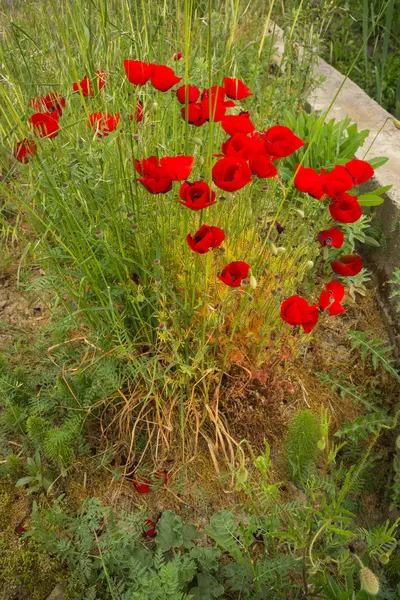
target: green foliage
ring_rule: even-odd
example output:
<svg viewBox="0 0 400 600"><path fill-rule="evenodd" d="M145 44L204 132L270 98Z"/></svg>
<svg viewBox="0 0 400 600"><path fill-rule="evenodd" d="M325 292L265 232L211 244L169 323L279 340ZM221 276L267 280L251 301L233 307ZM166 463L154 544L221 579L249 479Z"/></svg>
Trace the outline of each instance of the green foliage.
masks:
<svg viewBox="0 0 400 600"><path fill-rule="evenodd" d="M400 312L400 268L396 268L393 272L393 279L388 283L391 283L393 287L391 298L396 298L398 301L397 307L397 311Z"/></svg>
<svg viewBox="0 0 400 600"><path fill-rule="evenodd" d="M400 382L400 376L395 366L394 360L389 355L392 351L392 347L387 345L384 341L374 338L371 331L360 332L352 330L349 331L349 336L352 342L352 350L358 349L360 351L363 362L370 358L375 372L380 364L389 374L390 374Z"/></svg>
<svg viewBox="0 0 400 600"><path fill-rule="evenodd" d="M38 546L33 540L25 539L20 535L16 535L14 530L16 524L15 519L18 514L16 508L14 483L10 478L0 477L0 597L9 600L21 600L27 598L31 600L42 600L48 596L57 582L62 581L63 575L58 560L46 553L45 549ZM19 518L25 517L24 513L19 513Z"/></svg>
<svg viewBox="0 0 400 600"><path fill-rule="evenodd" d="M27 458L26 469L29 475L20 478L16 483L16 487L28 486L28 493L37 493L43 491L47 492L52 484L51 480L44 473L39 452L37 451L34 458L29 457Z"/></svg>
<svg viewBox="0 0 400 600"><path fill-rule="evenodd" d="M286 443L286 452L291 472L292 477L295 481L304 479L315 462L319 452L318 443L321 438L321 421L309 410L304 410L297 413L289 425L288 430L288 435Z"/></svg>
<svg viewBox="0 0 400 600"><path fill-rule="evenodd" d="M368 134L368 130L358 131L357 124L351 124L351 118L346 118L338 122L332 119L324 125L323 116L318 116L313 113L309 114L302 110L296 115L285 112L285 124L291 128L300 138L312 143L311 148L304 147L287 159L292 173L301 157L308 150L307 154L302 165L319 170L320 168L331 169L337 164L343 164L353 158L358 148L362 146Z"/></svg>
<svg viewBox="0 0 400 600"><path fill-rule="evenodd" d="M391 421L385 412L378 410L370 414L358 416L352 423L346 422L336 431L335 436L341 438L346 438L355 444L368 439L370 435L375 434L380 429L381 425L389 424Z"/></svg>
<svg viewBox="0 0 400 600"><path fill-rule="evenodd" d="M400 117L400 98L399 71L400 61L398 51L400 32L400 21L398 15L398 0L388 0L384 2L377 0L356 0L344 3L340 0L336 0L328 4L324 3L325 11L325 25L326 31L322 47L324 58L341 72L347 74L351 65L362 48L362 53L350 75L354 81L387 110L396 116Z"/></svg>

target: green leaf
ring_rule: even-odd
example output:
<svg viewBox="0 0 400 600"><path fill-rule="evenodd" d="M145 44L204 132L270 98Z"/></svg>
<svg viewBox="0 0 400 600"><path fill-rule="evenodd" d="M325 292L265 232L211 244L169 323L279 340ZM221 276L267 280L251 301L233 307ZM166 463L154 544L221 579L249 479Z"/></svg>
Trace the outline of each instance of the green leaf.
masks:
<svg viewBox="0 0 400 600"><path fill-rule="evenodd" d="M215 577L208 573L198 573L197 578L198 586L189 590L192 595L193 599L202 600L213 600L220 597L224 595L225 590L223 586L219 585Z"/></svg>
<svg viewBox="0 0 400 600"><path fill-rule="evenodd" d="M388 157L376 157L372 159L367 161L374 169L376 169L382 166L389 160Z"/></svg>
<svg viewBox="0 0 400 600"><path fill-rule="evenodd" d="M200 534L195 526L191 524L184 524L182 528L183 546L186 548L192 548L194 545L193 541L200 537Z"/></svg>
<svg viewBox="0 0 400 600"><path fill-rule="evenodd" d="M16 487L20 487L28 484L32 482L35 478L32 476L26 476L21 478L15 483Z"/></svg>
<svg viewBox="0 0 400 600"><path fill-rule="evenodd" d="M218 561L221 555L220 549L212 546L204 547L194 547L190 552L190 556L194 559L199 563L203 570L208 571L217 571L219 566Z"/></svg>
<svg viewBox="0 0 400 600"><path fill-rule="evenodd" d="M381 195L385 193L390 190L393 186L391 185L387 185L376 189L370 192L367 192L367 194L372 193L370 194Z"/></svg>
<svg viewBox="0 0 400 600"><path fill-rule="evenodd" d="M364 242L369 245L376 247L380 247L380 245L378 241L374 238L366 235L364 239Z"/></svg>
<svg viewBox="0 0 400 600"><path fill-rule="evenodd" d="M157 531L156 542L158 549L162 552L166 552L174 548L178 548L184 544L183 529L184 523L181 517L169 510L163 512L163 513L156 526Z"/></svg>
<svg viewBox="0 0 400 600"><path fill-rule="evenodd" d="M228 553L239 562L243 562L244 559L238 539L238 529L231 513L225 510L222 510L212 516L209 526L206 529L207 534L225 551Z"/></svg>
<svg viewBox="0 0 400 600"><path fill-rule="evenodd" d="M377 206L383 204L384 200L383 198L374 194L365 194L358 196L359 205L364 206Z"/></svg>

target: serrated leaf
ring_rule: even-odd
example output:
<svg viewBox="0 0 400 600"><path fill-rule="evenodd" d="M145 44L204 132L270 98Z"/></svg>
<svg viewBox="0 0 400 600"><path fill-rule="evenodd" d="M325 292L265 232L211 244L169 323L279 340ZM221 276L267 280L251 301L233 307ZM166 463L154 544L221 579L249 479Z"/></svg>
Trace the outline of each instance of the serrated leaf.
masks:
<svg viewBox="0 0 400 600"><path fill-rule="evenodd" d="M221 550L218 548L210 546L206 547L201 547L199 546L194 548L190 552L190 556L194 559L199 563L203 570L208 571L214 571L218 570L219 564L217 562L221 555Z"/></svg>

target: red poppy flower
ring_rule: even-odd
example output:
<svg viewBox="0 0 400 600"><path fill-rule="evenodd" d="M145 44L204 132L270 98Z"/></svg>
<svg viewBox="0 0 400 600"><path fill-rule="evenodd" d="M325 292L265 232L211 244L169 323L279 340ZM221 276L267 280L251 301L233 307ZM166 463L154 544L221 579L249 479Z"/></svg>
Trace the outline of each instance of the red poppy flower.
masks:
<svg viewBox="0 0 400 600"><path fill-rule="evenodd" d="M78 92L85 96L85 97L94 96L94 93L91 81L88 76L85 75L85 76L79 83L75 82L72 84L73 90L74 92Z"/></svg>
<svg viewBox="0 0 400 600"><path fill-rule="evenodd" d="M243 159L236 157L225 157L215 163L212 170L212 177L216 186L226 191L233 192L239 190L250 182L252 178L252 173L247 162Z"/></svg>
<svg viewBox="0 0 400 600"><path fill-rule="evenodd" d="M172 188L172 180L167 176L162 176L161 171L152 177L137 178L138 180L146 189L150 193L155 194L168 193Z"/></svg>
<svg viewBox="0 0 400 600"><path fill-rule="evenodd" d="M271 178L277 176L277 169L275 165L271 161L271 157L266 155L258 155L250 159L249 164L252 173L260 178Z"/></svg>
<svg viewBox="0 0 400 600"><path fill-rule="evenodd" d="M143 120L143 106L141 102L139 100L136 105L136 112L135 116L131 114L130 113L129 118L132 122L134 120L137 122L139 122Z"/></svg>
<svg viewBox="0 0 400 600"><path fill-rule="evenodd" d="M108 75L105 71L101 70L96 70L95 72L97 79L97 83L99 91L100 90L105 86Z"/></svg>
<svg viewBox="0 0 400 600"><path fill-rule="evenodd" d="M237 132L222 144L222 151L224 155L229 156L236 156L248 160L254 155L256 151L254 142L252 138L243 133Z"/></svg>
<svg viewBox="0 0 400 600"><path fill-rule="evenodd" d="M204 100L204 99L208 99L211 95L216 102L219 103L223 103L225 99L226 92L225 87L217 85L216 85L211 88L211 93L209 89L204 89L202 93L201 99Z"/></svg>
<svg viewBox="0 0 400 600"><path fill-rule="evenodd" d="M138 85L144 85L150 79L152 71L152 66L144 62L136 60L126 59L124 62L124 67L126 75L131 84Z"/></svg>
<svg viewBox="0 0 400 600"><path fill-rule="evenodd" d="M153 194L166 193L172 189L172 180L165 168L159 166L157 157L152 155L149 159L136 160L134 161L135 167L138 173L144 177L138 179L138 181L146 188L148 192Z"/></svg>
<svg viewBox="0 0 400 600"><path fill-rule="evenodd" d="M150 176L154 175L159 167L160 169L158 159L155 155L148 158L140 160L134 159L134 163L136 170L140 175L145 176Z"/></svg>
<svg viewBox="0 0 400 600"><path fill-rule="evenodd" d="M230 135L240 132L246 134L250 134L255 130L255 126L253 124L250 120L250 112L242 112L238 115L232 115L226 116L221 120L221 124L224 131Z"/></svg>
<svg viewBox="0 0 400 600"><path fill-rule="evenodd" d="M216 203L216 195L214 191L211 191L209 185L203 181L194 181L193 183L187 182L181 185L180 190L181 204L193 210L202 210Z"/></svg>
<svg viewBox="0 0 400 600"><path fill-rule="evenodd" d="M345 255L330 263L333 271L339 275L344 276L354 276L358 274L362 269L362 261L360 257L356 255Z"/></svg>
<svg viewBox="0 0 400 600"><path fill-rule="evenodd" d="M325 172L322 168L321 172L321 176L318 172L311 168L305 168L302 166L296 165L297 172L294 179L294 184L297 189L301 192L306 193L315 198L319 200L325 196L325 193L322 187L322 183L324 179Z"/></svg>
<svg viewBox="0 0 400 600"><path fill-rule="evenodd" d="M58 119L58 112L49 113L51 112L45 112L43 113L35 113L29 118L29 122L33 129L36 135L38 135L43 138L43 137L54 138L58 133L59 128Z"/></svg>
<svg viewBox="0 0 400 600"><path fill-rule="evenodd" d="M30 100L30 107L37 112L43 112L43 111L47 112L46 101L44 97L35 97Z"/></svg>
<svg viewBox="0 0 400 600"><path fill-rule="evenodd" d="M189 103L187 109L188 107L187 119L189 123L194 125L198 127L203 125L208 120L203 117L203 112L201 103ZM181 113L184 120L186 120L186 107L181 108Z"/></svg>
<svg viewBox="0 0 400 600"><path fill-rule="evenodd" d="M183 54L180 52L173 54L173 60L177 61L182 59L183 58Z"/></svg>
<svg viewBox="0 0 400 600"><path fill-rule="evenodd" d="M196 86L192 85L183 85L177 89L176 95L178 100L181 104L186 104L186 97L187 95L188 104L197 102L197 101L200 96L200 90Z"/></svg>
<svg viewBox="0 0 400 600"><path fill-rule="evenodd" d="M200 101L201 109L201 116L206 120L211 120L214 122L220 122L225 116L226 111L226 107L225 103L218 100L218 94L212 94L210 99L209 97L205 97Z"/></svg>
<svg viewBox="0 0 400 600"><path fill-rule="evenodd" d="M173 181L183 181L189 177L193 167L194 157L188 156L181 156L169 157L164 157L160 159L160 165L165 169L169 176Z"/></svg>
<svg viewBox="0 0 400 600"><path fill-rule="evenodd" d="M234 100L241 100L249 96L253 95L249 88L242 81L238 79L225 77L224 80L224 87L226 91L226 95L230 98Z"/></svg>
<svg viewBox="0 0 400 600"><path fill-rule="evenodd" d="M351 176L353 180L354 185L359 185L365 182L371 178L374 174L374 170L371 165L367 162L362 160L353 159L345 164L345 167Z"/></svg>
<svg viewBox="0 0 400 600"><path fill-rule="evenodd" d="M156 524L153 520L149 519L146 519L143 534L146 537L154 537L156 534Z"/></svg>
<svg viewBox="0 0 400 600"><path fill-rule="evenodd" d="M291 325L301 325L305 333L309 333L315 326L318 321L318 308L314 305L309 305L305 299L297 295L293 295L282 302L280 310L280 315L283 320Z"/></svg>
<svg viewBox="0 0 400 600"><path fill-rule="evenodd" d="M17 143L14 153L15 158L22 163L28 163L29 157L33 157L37 149L37 146L34 140L30 140L26 138L22 141Z"/></svg>
<svg viewBox="0 0 400 600"><path fill-rule="evenodd" d="M153 87L159 91L163 92L167 91L182 80L182 78L176 76L173 70L169 67L162 65L153 65L151 73L151 83Z"/></svg>
<svg viewBox="0 0 400 600"><path fill-rule="evenodd" d="M111 116L109 113L95 112L89 115L89 126L93 127L98 137L104 137L108 136L108 134L116 129L120 119L120 114L117 113Z"/></svg>
<svg viewBox="0 0 400 600"><path fill-rule="evenodd" d="M344 287L339 281L333 281L325 284L325 290L321 291L319 302L319 307L321 310L325 310L332 316L344 313L345 311L344 307L341 305L341 301L343 300L345 292Z"/></svg>
<svg viewBox="0 0 400 600"><path fill-rule="evenodd" d="M345 167L340 165L336 165L333 170L326 174L323 181L322 185L324 190L328 197L335 198L339 195L350 190L353 186L353 180L350 174Z"/></svg>
<svg viewBox="0 0 400 600"><path fill-rule="evenodd" d="M146 478L142 476L137 476L139 477L133 477L132 482L137 491L141 493L147 493L150 491L149 482Z"/></svg>
<svg viewBox="0 0 400 600"><path fill-rule="evenodd" d="M65 99L58 93L53 92L49 94L43 99L48 112L52 112L56 111L60 117L66 105Z"/></svg>
<svg viewBox="0 0 400 600"><path fill-rule="evenodd" d="M264 140L267 153L271 156L279 158L289 156L305 144L305 142L295 135L291 130L291 129L285 126L276 125L272 127L267 131L264 132Z"/></svg>
<svg viewBox="0 0 400 600"><path fill-rule="evenodd" d="M240 261L235 262L231 262L226 266L218 277L223 282L230 287L239 287L242 281L247 277L249 273L250 267L246 262Z"/></svg>
<svg viewBox="0 0 400 600"><path fill-rule="evenodd" d="M356 196L351 196L346 193L344 193L337 196L336 199L332 199L329 205L329 210L332 217L334 220L344 223L352 223L358 220L362 215L362 210L360 205Z"/></svg>
<svg viewBox="0 0 400 600"><path fill-rule="evenodd" d="M317 234L317 239L322 246L328 246L336 248L340 248L343 244L344 240L344 236L343 232L339 229L335 227L322 231Z"/></svg>
<svg viewBox="0 0 400 600"><path fill-rule="evenodd" d="M220 228L206 225L202 225L198 231L194 235L188 234L186 238L188 244L192 251L199 254L205 254L212 248L217 248L225 240L225 234Z"/></svg>

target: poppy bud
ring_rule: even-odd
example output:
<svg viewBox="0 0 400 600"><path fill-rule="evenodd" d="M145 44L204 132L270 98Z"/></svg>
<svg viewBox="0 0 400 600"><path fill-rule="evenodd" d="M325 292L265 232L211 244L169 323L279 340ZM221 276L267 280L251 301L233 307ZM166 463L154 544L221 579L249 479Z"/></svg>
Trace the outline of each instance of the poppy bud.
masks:
<svg viewBox="0 0 400 600"><path fill-rule="evenodd" d="M284 254L286 252L286 248L284 247L278 247L277 250L277 254Z"/></svg>
<svg viewBox="0 0 400 600"><path fill-rule="evenodd" d="M308 262L307 260L306 267L308 269L312 269L314 266L314 262L310 260Z"/></svg>
<svg viewBox="0 0 400 600"><path fill-rule="evenodd" d="M145 297L140 293L138 294L137 294L136 298L137 302L142 303L145 299Z"/></svg>
<svg viewBox="0 0 400 600"><path fill-rule="evenodd" d="M201 146L202 144L203 146L203 141L199 138L198 137L194 137L193 140L196 144Z"/></svg>
<svg viewBox="0 0 400 600"><path fill-rule="evenodd" d="M299 209L294 209L297 214L302 218L306 217L305 216L305 214L303 210Z"/></svg>
<svg viewBox="0 0 400 600"><path fill-rule="evenodd" d="M393 123L397 129L400 129L400 120L395 119L391 120L393 121Z"/></svg>
<svg viewBox="0 0 400 600"><path fill-rule="evenodd" d="M275 255L279 254L278 253L277 248L272 242L270 244L272 253Z"/></svg>
<svg viewBox="0 0 400 600"><path fill-rule="evenodd" d="M388 554L384 554L380 557L379 561L380 559L381 564L385 564L384 565L388 564L390 559L390 555Z"/></svg>
<svg viewBox="0 0 400 600"><path fill-rule="evenodd" d="M396 439L396 447L399 451L400 449L400 434Z"/></svg>
<svg viewBox="0 0 400 600"><path fill-rule="evenodd" d="M317 445L320 450L324 450L326 446L326 442L325 438L323 438L318 441Z"/></svg>
<svg viewBox="0 0 400 600"><path fill-rule="evenodd" d="M152 104L150 111L153 113L156 113L158 109L158 103L154 101Z"/></svg>
<svg viewBox="0 0 400 600"><path fill-rule="evenodd" d="M199 158L199 162L198 160L200 166L203 166L205 162L204 158L201 155Z"/></svg>
<svg viewBox="0 0 400 600"><path fill-rule="evenodd" d="M257 286L257 282L256 278L252 275L251 275L249 280L249 284L251 288L255 290Z"/></svg>
<svg viewBox="0 0 400 600"><path fill-rule="evenodd" d="M380 587L379 580L375 574L367 567L362 567L360 571L360 580L362 588L369 594L375 597L379 592Z"/></svg>

